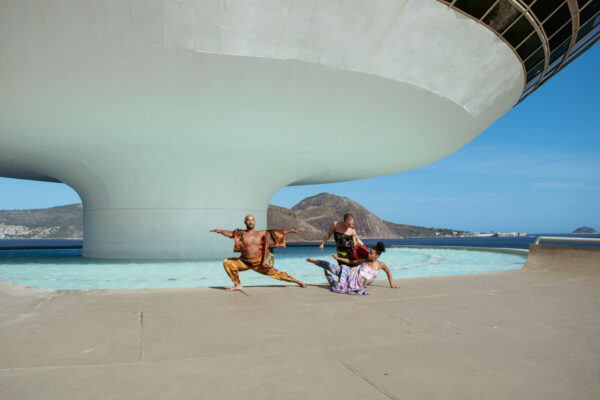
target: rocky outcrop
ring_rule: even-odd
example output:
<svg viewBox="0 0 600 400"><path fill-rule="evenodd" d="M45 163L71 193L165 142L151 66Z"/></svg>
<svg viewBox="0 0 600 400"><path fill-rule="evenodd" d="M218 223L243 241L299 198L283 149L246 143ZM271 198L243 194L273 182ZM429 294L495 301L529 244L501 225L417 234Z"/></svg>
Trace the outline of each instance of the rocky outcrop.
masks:
<svg viewBox="0 0 600 400"><path fill-rule="evenodd" d="M344 213L352 213L354 216L354 223L359 236L364 239L377 239L384 238L388 239L397 238L401 238L402 236L390 229L385 222L359 204L350 199L333 195L328 193L322 193L317 195L308 197L291 208L296 214L310 224L325 232L330 228L333 221L342 220Z"/></svg>
<svg viewBox="0 0 600 400"><path fill-rule="evenodd" d="M300 228L305 230L299 234L291 235L287 238L291 241L319 241L323 239L325 232L311 225L301 218L292 210L282 207L273 205L269 205L267 223L269 229L293 229Z"/></svg>
<svg viewBox="0 0 600 400"><path fill-rule="evenodd" d="M576 234L598 234L598 230L597 232L594 228L584 226L576 229L571 233Z"/></svg>

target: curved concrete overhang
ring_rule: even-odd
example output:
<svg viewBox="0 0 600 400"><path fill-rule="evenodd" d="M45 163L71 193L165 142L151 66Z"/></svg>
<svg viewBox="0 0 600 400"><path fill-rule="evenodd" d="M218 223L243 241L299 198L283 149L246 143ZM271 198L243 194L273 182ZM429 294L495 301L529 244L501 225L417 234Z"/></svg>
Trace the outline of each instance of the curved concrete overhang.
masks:
<svg viewBox="0 0 600 400"><path fill-rule="evenodd" d="M62 181L74 188L82 198L85 211L84 252L85 256L121 258L208 258L230 253L230 242L207 232L212 227L232 228L241 224L244 213L255 213L261 228L266 225L266 207L271 196L284 185L341 181L392 173L427 165L461 148L518 102L524 80L521 64L509 47L484 26L434 0L283 2L275 0L230 3L226 1L100 2L62 1L51 2L13 1L0 3L0 176Z"/></svg>

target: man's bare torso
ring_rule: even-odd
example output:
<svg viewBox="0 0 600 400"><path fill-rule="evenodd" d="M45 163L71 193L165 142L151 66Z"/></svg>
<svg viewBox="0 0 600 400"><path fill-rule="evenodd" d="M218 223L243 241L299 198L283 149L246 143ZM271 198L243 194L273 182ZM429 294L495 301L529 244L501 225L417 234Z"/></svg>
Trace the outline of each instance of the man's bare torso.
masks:
<svg viewBox="0 0 600 400"><path fill-rule="evenodd" d="M263 239L266 231L242 231L241 237L243 246L241 256L246 259L256 258L260 256L260 246Z"/></svg>
<svg viewBox="0 0 600 400"><path fill-rule="evenodd" d="M348 236L356 236L357 234L355 228L351 227L346 227L343 222L339 221L340 222L336 222L335 226L334 231Z"/></svg>

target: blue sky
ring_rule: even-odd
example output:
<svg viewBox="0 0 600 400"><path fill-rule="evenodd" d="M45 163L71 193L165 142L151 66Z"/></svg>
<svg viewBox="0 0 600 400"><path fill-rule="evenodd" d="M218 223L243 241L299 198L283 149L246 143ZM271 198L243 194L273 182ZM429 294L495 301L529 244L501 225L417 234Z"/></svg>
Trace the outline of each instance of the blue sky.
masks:
<svg viewBox="0 0 600 400"><path fill-rule="evenodd" d="M523 231L533 233L564 233L584 225L600 229L600 59L600 46L596 45L573 62L461 150L433 164L419 169L386 176L345 183L287 187L276 193L271 203L289 208L305 197L324 192L352 198L385 220L401 223L476 231ZM42 208L80 202L78 195L67 185L0 178L0 209Z"/></svg>
<svg viewBox="0 0 600 400"><path fill-rule="evenodd" d="M476 231L522 231L536 233L558 233L569 232L582 225L600 228L600 45L596 45L569 65L462 149L435 163L419 169L355 182L283 188L272 198L272 204L290 207L304 197L322 192L328 192L354 199L382 218L395 222Z"/></svg>

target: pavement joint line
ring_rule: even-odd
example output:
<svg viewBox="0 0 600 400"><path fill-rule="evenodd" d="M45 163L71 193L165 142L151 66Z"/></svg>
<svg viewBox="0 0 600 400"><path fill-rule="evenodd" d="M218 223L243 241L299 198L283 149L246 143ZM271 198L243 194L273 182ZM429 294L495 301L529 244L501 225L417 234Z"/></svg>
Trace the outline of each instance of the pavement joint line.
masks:
<svg viewBox="0 0 600 400"><path fill-rule="evenodd" d="M51 365L41 366L19 367L10 367L0 368L0 373L14 372L43 371L76 368L81 368L119 366L134 366L202 360L236 358L240 356L239 354L223 354L219 355L209 355L180 358L170 358L150 360L129 361L102 363L78 364ZM504 336L511 332L521 332L534 329L544 328L546 326L538 324L525 327L496 330L482 331L470 333L461 333L461 338L478 336L497 335ZM367 383L391 399L396 400L396 398L389 395L366 378L330 353L329 355L353 374ZM440 341L446 341L455 339L455 335L446 335L440 332L438 337L432 338L421 338L417 340L409 340L405 342L406 344L417 343L428 343ZM398 343L396 342L379 342L365 344L360 347L364 349L371 348L384 348ZM599 321L585 321L587 322L562 325L555 325L558 327L569 328L583 324L597 323ZM263 356L289 355L290 351L281 351L277 352L269 352L263 353ZM290 353L304 354L308 352L299 350ZM418 328L424 328L418 325L413 325ZM320 352L314 352L317 354L324 354Z"/></svg>
<svg viewBox="0 0 600 400"><path fill-rule="evenodd" d="M503 292L511 292L519 289L511 288L489 289L474 291L451 292L428 295L403 297L399 298L369 298L370 302L367 304L378 303L386 303L402 301L406 301L435 298L451 297L464 295L481 294L500 294ZM57 291L52 293L35 306L33 310L11 321L7 321L1 324L0 327L6 326L15 323L19 322L24 319L33 316L34 311L44 305L52 299L66 295L69 293L62 291ZM561 286L558 284L539 284L528 288L541 288L553 286ZM290 304L282 304L280 305L271 305L276 308L288 308ZM308 304L317 306L323 303L328 303L328 301L324 300ZM159 314L172 312L169 310L162 311L157 310L152 313ZM58 312L53 315L63 315L72 314L69 312L62 313ZM354 297L352 298L360 301L361 299ZM110 296L110 292L105 294ZM251 297L247 293L246 296ZM306 301L302 301L303 305ZM231 308L238 308L237 306Z"/></svg>
<svg viewBox="0 0 600 400"><path fill-rule="evenodd" d="M45 297L30 310L29 312L21 314L17 317L11 320L6 321L0 324L0 328L14 324L18 323L35 315L36 312L50 301L55 298L64 296L63 294L58 292L54 292Z"/></svg>
<svg viewBox="0 0 600 400"><path fill-rule="evenodd" d="M494 294L494 295L512 291L519 290L519 288L493 288L475 291L448 292L429 295L403 297L399 298L370 298L369 304L376 303L387 303L401 301L406 301L445 297L450 297L475 294ZM6 321L0 325L1 327L20 322L25 319L33 316L35 311L53 299L73 293L66 291L55 291L47 296L28 313L23 314L11 321ZM540 288L561 286L561 284L542 283L531 286L528 288ZM313 302L312 305L317 306L327 301ZM282 305L279 306L275 305L275 307L288 308L289 305ZM111 292L105 292L100 294L111 296ZM171 312L169 311L160 311L158 310L154 313L158 313ZM61 315L62 313L53 313L56 315ZM247 297L252 297L245 293L244 293ZM63 313L67 315L71 313ZM360 301L360 299L355 300Z"/></svg>
<svg viewBox="0 0 600 400"><path fill-rule="evenodd" d="M336 360L340 364L347 370L360 379L369 385L389 399L393 400L397 400L397 398L390 394L386 391L384 389L380 388L370 380L359 372L348 365L336 357L332 355L332 358Z"/></svg>
<svg viewBox="0 0 600 400"><path fill-rule="evenodd" d="M139 362L143 361L143 310L140 310L139 327L138 332L139 330L139 339L138 337L139 345Z"/></svg>
<svg viewBox="0 0 600 400"><path fill-rule="evenodd" d="M0 373L24 371L40 371L75 368L98 367L123 366L135 366L155 364L164 364L174 362L179 362L216 359L239 358L240 354L223 354L221 355L211 355L180 358L172 358L152 360L136 361L128 361L101 363L77 364L51 365L23 367L8 367L0 368ZM271 357L272 356L285 356L290 354L290 351L279 351L277 352L267 352L263 353L263 356ZM305 355L308 352L299 350L291 353ZM322 355L322 352L314 352L312 353Z"/></svg>

